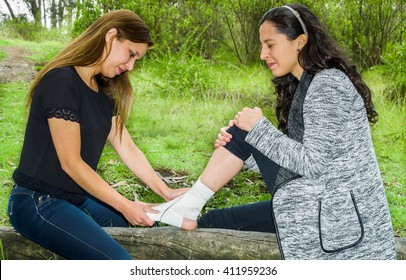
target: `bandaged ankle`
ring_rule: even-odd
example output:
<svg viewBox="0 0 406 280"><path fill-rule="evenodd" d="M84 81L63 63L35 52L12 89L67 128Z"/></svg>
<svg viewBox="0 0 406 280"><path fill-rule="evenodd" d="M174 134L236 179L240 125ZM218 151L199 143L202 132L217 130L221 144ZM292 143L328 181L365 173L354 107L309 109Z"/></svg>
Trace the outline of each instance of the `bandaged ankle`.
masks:
<svg viewBox="0 0 406 280"><path fill-rule="evenodd" d="M199 178L195 183L190 190L181 196L168 202L153 207L153 209L159 211L159 213L146 213L149 218L154 221L160 221L164 223L179 227L182 227L183 217L192 220L196 220L201 210L208 200L216 193L202 183Z"/></svg>
<svg viewBox="0 0 406 280"><path fill-rule="evenodd" d="M156 213L146 213L146 214L151 220L156 221L161 221L161 218L164 213L178 201L183 197L183 195L165 203L160 204L156 206L155 206L151 208L160 212Z"/></svg>
<svg viewBox="0 0 406 280"><path fill-rule="evenodd" d="M208 200L213 196L215 192L213 191L201 182L200 177L188 192L184 194L184 196L176 203L170 209L184 216L184 217L192 220L196 220L201 210Z"/></svg>

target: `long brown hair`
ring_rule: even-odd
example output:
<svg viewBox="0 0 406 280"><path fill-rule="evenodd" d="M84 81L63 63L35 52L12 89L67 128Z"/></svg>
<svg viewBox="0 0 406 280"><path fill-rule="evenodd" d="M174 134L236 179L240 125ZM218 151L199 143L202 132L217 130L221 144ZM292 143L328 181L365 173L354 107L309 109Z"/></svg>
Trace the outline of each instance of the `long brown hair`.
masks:
<svg viewBox="0 0 406 280"><path fill-rule="evenodd" d="M299 63L306 72L314 74L324 69L335 68L339 69L346 73L363 99L367 113L368 119L371 123L376 123L378 119L378 115L374 108L371 98L371 92L354 65L350 63L338 45L331 37L326 30L324 26L319 20L306 6L299 4L289 4L288 6L297 11L303 21L308 33L308 41L299 54ZM276 112L280 130L287 134L287 125L289 110L291 105L292 99L298 84L298 80L290 73L282 77L277 77L272 80L275 85L277 94L277 99ZM268 20L281 34L285 34L292 41L305 32L303 28L295 14L285 7L280 7L269 10L262 18L261 24Z"/></svg>
<svg viewBox="0 0 406 280"><path fill-rule="evenodd" d="M154 44L151 39L149 29L139 16L128 10L117 10L105 14L96 21L78 37L74 40L49 62L41 70L35 78L29 90L27 98L27 108L30 107L35 89L44 76L50 71L56 68L66 66L92 66L101 63L103 52L106 47L105 35L112 28L117 28L117 33L116 38L120 40L128 40L137 43L146 43L151 48ZM106 94L114 100L115 104L115 111L119 117L116 118L118 131L122 132L124 124L130 113L133 95L133 91L127 72L112 78L107 78L99 74L96 78ZM107 49L111 50L111 47Z"/></svg>

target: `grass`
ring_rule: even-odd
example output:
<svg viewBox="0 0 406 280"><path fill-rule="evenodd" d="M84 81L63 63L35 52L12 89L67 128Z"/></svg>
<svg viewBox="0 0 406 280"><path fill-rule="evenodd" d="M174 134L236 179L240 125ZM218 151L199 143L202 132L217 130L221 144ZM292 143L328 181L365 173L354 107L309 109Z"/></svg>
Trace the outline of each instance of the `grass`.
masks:
<svg viewBox="0 0 406 280"><path fill-rule="evenodd" d="M197 58L192 58L194 65L189 61L171 57L165 61L157 60L143 61L138 70L133 72L132 79L136 94L133 107L133 114L128 122L127 127L140 149L145 153L152 165L164 172L175 175L188 175L187 183L189 187L203 170L213 150L214 141L220 127L225 126L243 106L253 106L259 103L267 106L275 100L269 97L270 88L269 77L259 67L234 69L236 67L225 63L206 62ZM206 210L216 207L226 207L239 205L269 198L264 185L255 173L246 171L234 180L206 205ZM102 159L99 168L106 180L115 184L125 181L119 189L131 198L134 194L132 190L136 187L138 197L146 201L161 202L162 200L150 191L142 187L137 180L133 178L126 168L114 154L108 145L104 152L106 160ZM170 80L182 79L189 75L197 76L204 82L195 84L190 83L186 86ZM262 93L255 96L250 92L249 87L254 87ZM179 63L176 72L169 73L176 59ZM246 180L247 174L256 184ZM195 74L197 68L201 73ZM165 81L169 81L165 88ZM223 81L229 81L226 85Z"/></svg>
<svg viewBox="0 0 406 280"><path fill-rule="evenodd" d="M270 74L260 64L246 67L223 61L206 61L198 57L187 58L178 54L159 59L150 55L138 64L131 77L136 92L132 115L127 124L128 128L136 143L145 154L155 169L161 173L174 176L183 175L189 176L184 183L170 187L182 187L190 184L199 177L213 150L213 144L220 127L225 126L243 106L257 106L263 108L265 113L271 120L275 121L273 110L275 98L271 92ZM374 100L381 119L372 129L374 143L384 182L396 236L406 236L406 197L405 106L388 101L385 95L385 79L375 72L368 72L365 78L375 93ZM0 182L1 186L0 201L0 224L8 224L6 213L8 194L12 186L11 174L18 163L25 125L24 100L28 87L27 83L10 83L0 85ZM245 169L207 203L203 211L215 208L234 206L267 199L270 197L259 175ZM141 200L151 202L163 201L133 176L115 154L110 146L106 145L98 170L105 180L116 187L121 193L130 198L136 196ZM39 64L46 61L64 45L56 43L33 43L0 40L0 49L3 44L17 44L33 51L32 59Z"/></svg>
<svg viewBox="0 0 406 280"><path fill-rule="evenodd" d="M24 101L28 86L28 84L18 83L14 83L12 84L0 84L0 144L1 148L0 153L0 183L1 187L0 192L0 203L1 209L0 220L0 224L7 223L6 211L8 202L8 195L13 183L11 176L13 171L17 166L22 145L25 124L24 107Z"/></svg>
<svg viewBox="0 0 406 280"><path fill-rule="evenodd" d="M0 48L4 46L6 46L10 44L9 42L4 40L0 38ZM5 59L7 56L7 54L3 51L0 49L0 61Z"/></svg>
<svg viewBox="0 0 406 280"><path fill-rule="evenodd" d="M406 104L387 100L387 89L384 78L375 72L370 72L365 77L367 82L374 90L374 102L376 109L379 114L379 121L372 128L372 133L375 149L384 183L393 223L396 235L406 236L406 126Z"/></svg>

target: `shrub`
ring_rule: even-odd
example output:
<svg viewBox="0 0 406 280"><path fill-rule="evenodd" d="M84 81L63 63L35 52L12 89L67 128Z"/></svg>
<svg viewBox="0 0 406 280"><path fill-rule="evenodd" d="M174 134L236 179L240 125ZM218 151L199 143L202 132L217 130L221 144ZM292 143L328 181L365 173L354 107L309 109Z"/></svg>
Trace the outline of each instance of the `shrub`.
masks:
<svg viewBox="0 0 406 280"><path fill-rule="evenodd" d="M405 102L406 98L406 72L404 66L404 62L406 58L406 45L403 41L402 43L394 44L389 46L386 53L382 57L383 65L378 67L387 78L388 83L388 87L386 91L388 98L394 101L400 102L401 104Z"/></svg>
<svg viewBox="0 0 406 280"><path fill-rule="evenodd" d="M23 39L29 41L34 41L37 32L41 29L42 29L42 26L33 22L28 21L28 20L24 15L20 15L20 16L14 19L10 19L4 20L3 24L4 26L4 31L7 33L8 37L11 37Z"/></svg>
<svg viewBox="0 0 406 280"><path fill-rule="evenodd" d="M5 19L0 25L2 27L1 29L0 35L10 38L22 39L26 41L38 42L53 41L59 41L64 42L70 40L70 33L67 28L51 29L42 26L41 24L30 21L29 22L24 14L14 19Z"/></svg>

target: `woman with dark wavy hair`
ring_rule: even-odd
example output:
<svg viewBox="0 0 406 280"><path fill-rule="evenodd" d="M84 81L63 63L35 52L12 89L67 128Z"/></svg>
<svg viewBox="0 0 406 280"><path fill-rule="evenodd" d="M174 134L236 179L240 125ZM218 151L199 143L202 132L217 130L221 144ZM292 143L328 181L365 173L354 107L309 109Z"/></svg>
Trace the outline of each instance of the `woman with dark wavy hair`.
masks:
<svg viewBox="0 0 406 280"><path fill-rule="evenodd" d="M97 20L81 35L72 42L45 66L37 75L29 91L27 106L30 110L23 147L18 168L12 173L15 184L10 194L8 213L11 222L15 229L24 236L67 259L131 259L130 255L110 236L101 227L127 227L131 224L136 225L151 226L154 222L146 216L146 212L155 212L148 204L127 199L114 189L96 173L98 163L107 140L131 171L155 192L166 200L171 200L182 194L186 189L171 190L157 175L142 152L134 143L124 124L131 110L133 92L128 73L153 45L148 28L139 16L128 10L119 10L105 14Z"/></svg>
<svg viewBox="0 0 406 280"><path fill-rule="evenodd" d="M350 65L335 42L330 37L317 17L304 5L291 5L271 9L263 17L260 28L261 58L273 73L277 96L276 112L279 123L277 128L265 117L260 108L243 108L230 123L228 127L221 129L215 144L216 149L199 179L186 194L175 200L158 206L159 214L147 214L154 219L187 229L199 227L224 228L251 231L276 232L282 257L288 259L396 259L394 237L389 210L371 138L369 122L376 123L377 115L371 101L371 93L354 66ZM260 172L272 196L271 200L225 209L217 209L207 212L197 221L198 216L206 201L240 171L244 164Z"/></svg>

